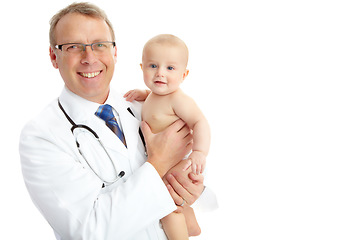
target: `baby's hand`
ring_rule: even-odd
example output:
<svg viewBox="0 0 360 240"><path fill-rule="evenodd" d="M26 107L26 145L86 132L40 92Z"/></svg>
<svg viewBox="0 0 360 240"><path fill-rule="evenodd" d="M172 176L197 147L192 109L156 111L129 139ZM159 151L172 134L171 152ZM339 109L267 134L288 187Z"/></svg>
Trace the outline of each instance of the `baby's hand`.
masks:
<svg viewBox="0 0 360 240"><path fill-rule="evenodd" d="M190 155L188 159L192 161L191 162L192 172L195 174L202 174L205 168L206 160L206 155L203 153L199 151L193 151Z"/></svg>
<svg viewBox="0 0 360 240"><path fill-rule="evenodd" d="M140 101L145 101L147 97L149 94L149 92L145 90L135 89L127 92L123 97L126 98L127 101L132 102L133 100Z"/></svg>

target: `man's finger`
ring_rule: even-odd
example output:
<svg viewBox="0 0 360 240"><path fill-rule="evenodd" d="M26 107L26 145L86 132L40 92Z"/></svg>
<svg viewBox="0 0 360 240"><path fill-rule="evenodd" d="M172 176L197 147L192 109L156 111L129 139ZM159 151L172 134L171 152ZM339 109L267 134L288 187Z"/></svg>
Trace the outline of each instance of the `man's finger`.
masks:
<svg viewBox="0 0 360 240"><path fill-rule="evenodd" d="M186 201L190 206L194 201L194 200L191 194L187 189L191 187L190 186L191 182L187 179L186 182L181 176L177 176L177 175L178 174L174 173L169 175L168 174L167 179L168 181L171 185L174 190L181 198L186 200ZM177 177L176 179L175 177L176 175Z"/></svg>
<svg viewBox="0 0 360 240"><path fill-rule="evenodd" d="M202 184L204 180L204 176L201 174L198 175L193 173L189 173L189 177L192 181L196 183L200 183Z"/></svg>
<svg viewBox="0 0 360 240"><path fill-rule="evenodd" d="M170 125L169 130L174 131L180 132L186 125L186 124L183 120L179 119L177 120L173 123Z"/></svg>
<svg viewBox="0 0 360 240"><path fill-rule="evenodd" d="M144 121L142 121L141 124L141 129L143 133L145 140L146 140L151 136L152 132L148 124Z"/></svg>
<svg viewBox="0 0 360 240"><path fill-rule="evenodd" d="M171 185L169 185L168 183L167 188L170 194L174 201L174 203L178 206L182 204L183 200L184 199L180 197L174 190Z"/></svg>

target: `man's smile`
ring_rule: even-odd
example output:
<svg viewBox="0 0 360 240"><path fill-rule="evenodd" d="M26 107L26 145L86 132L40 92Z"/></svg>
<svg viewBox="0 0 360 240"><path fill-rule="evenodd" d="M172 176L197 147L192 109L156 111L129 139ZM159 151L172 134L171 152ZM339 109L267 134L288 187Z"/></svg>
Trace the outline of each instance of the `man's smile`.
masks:
<svg viewBox="0 0 360 240"><path fill-rule="evenodd" d="M100 71L95 72L87 73L83 72L79 72L78 74L86 78L93 78L97 76L102 72Z"/></svg>

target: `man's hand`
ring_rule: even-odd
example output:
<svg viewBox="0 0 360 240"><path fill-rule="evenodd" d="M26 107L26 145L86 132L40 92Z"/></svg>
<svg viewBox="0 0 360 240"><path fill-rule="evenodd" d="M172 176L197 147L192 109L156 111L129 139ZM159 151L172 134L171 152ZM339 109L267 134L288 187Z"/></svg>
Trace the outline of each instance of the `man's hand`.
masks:
<svg viewBox="0 0 360 240"><path fill-rule="evenodd" d="M162 132L155 134L152 133L150 127L144 120L141 124L142 129L145 139L147 150L148 158L148 162L152 164L158 172L162 178L168 170L174 166L185 157L186 154L191 150L192 146L192 135L189 128L187 127L186 123L179 119Z"/></svg>
<svg viewBox="0 0 360 240"><path fill-rule="evenodd" d="M185 172L183 167L189 165L188 160L182 161L173 168L169 172L165 177L167 183L167 187L174 201L177 205L181 205L184 199L187 205L191 205L199 198L202 193L204 189L203 183L204 179L203 175L199 174L194 174L189 167Z"/></svg>

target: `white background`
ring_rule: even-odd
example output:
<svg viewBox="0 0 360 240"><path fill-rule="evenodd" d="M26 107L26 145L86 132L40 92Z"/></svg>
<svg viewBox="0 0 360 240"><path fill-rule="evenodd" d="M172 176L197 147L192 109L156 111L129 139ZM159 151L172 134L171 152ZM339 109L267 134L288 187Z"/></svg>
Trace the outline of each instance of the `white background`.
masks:
<svg viewBox="0 0 360 240"><path fill-rule="evenodd" d="M220 206L216 212L197 214L203 233L195 239L242 239L246 240L275 239L360 239L360 147L360 84L359 80L360 46L360 9L356 1L337 0L268 1L264 0L242 1L218 1L204 0L160 1L99 0L94 2L106 11L115 28L118 48L118 61L112 85L121 93L133 88L144 88L140 66L142 46L150 38L161 33L172 33L183 39L190 49L189 75L182 89L195 99L206 115L212 127L212 146L208 160L206 182L217 194ZM1 239L54 239L52 230L32 203L23 182L18 151L18 140L22 126L60 94L63 84L58 71L52 68L48 55L48 20L59 10L72 1L20 1L2 2L0 47L1 89L1 159L0 176L1 190L0 201Z"/></svg>

